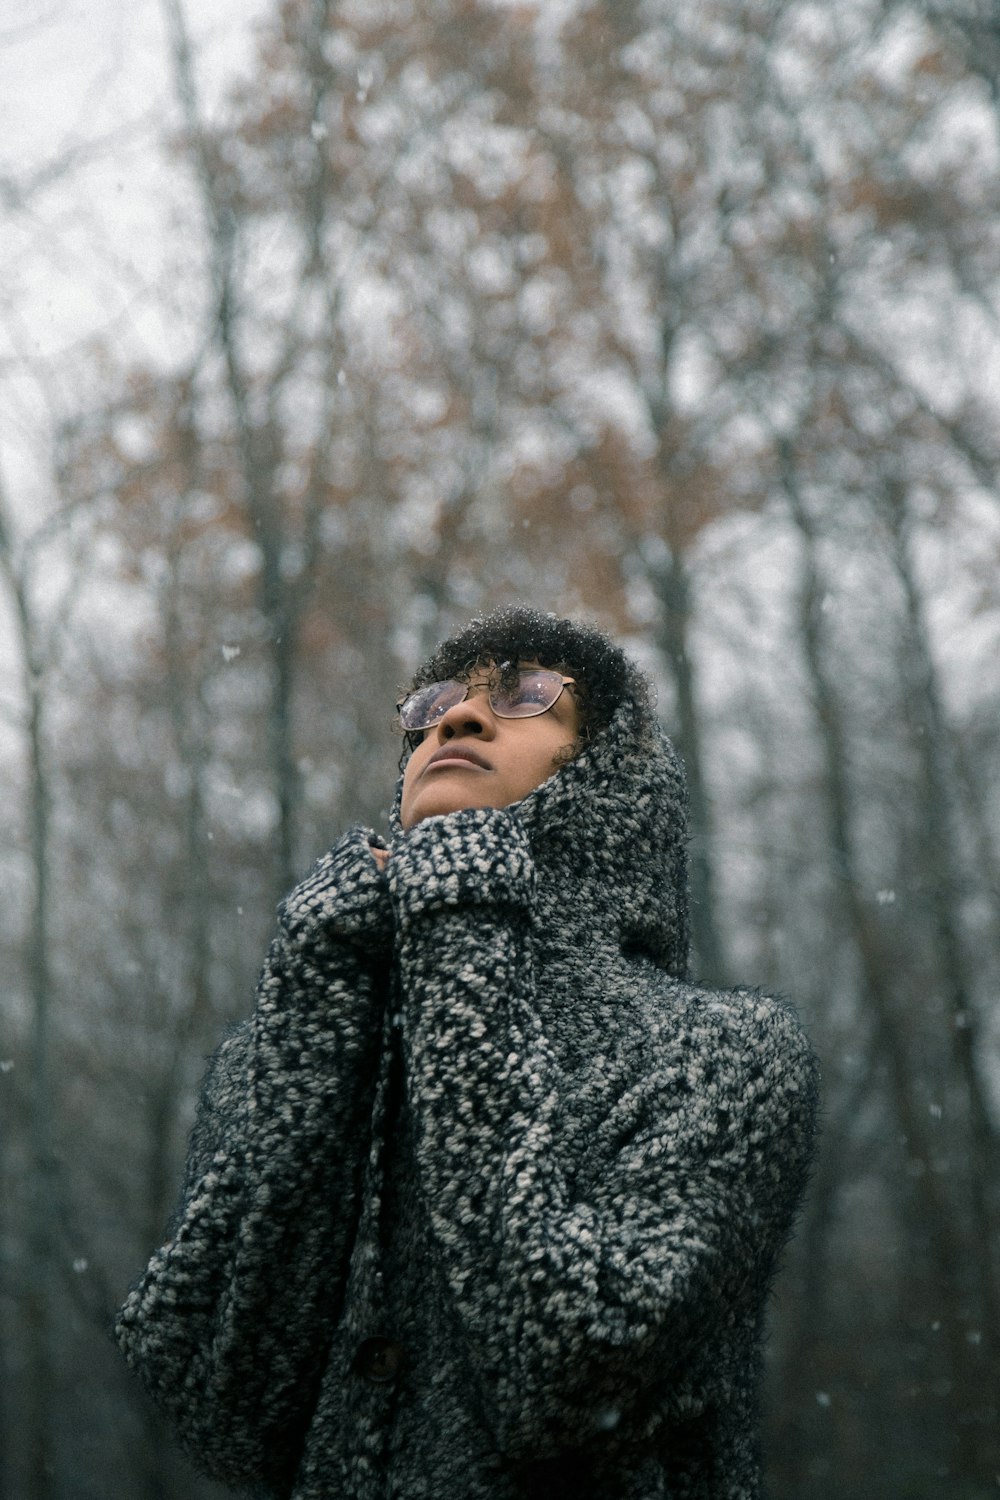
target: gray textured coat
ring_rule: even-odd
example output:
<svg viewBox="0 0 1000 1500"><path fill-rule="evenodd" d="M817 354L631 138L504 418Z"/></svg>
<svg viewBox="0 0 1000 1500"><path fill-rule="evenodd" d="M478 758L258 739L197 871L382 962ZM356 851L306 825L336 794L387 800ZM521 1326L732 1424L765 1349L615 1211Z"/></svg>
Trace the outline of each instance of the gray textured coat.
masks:
<svg viewBox="0 0 1000 1500"><path fill-rule="evenodd" d="M759 1494L756 1399L762 1309L778 1252L788 1235L811 1155L816 1099L815 1063L795 1017L784 1004L752 992L712 992L687 983L683 789L673 752L626 707L583 755L510 809L462 811L395 835L386 873L376 869L366 829L353 828L283 905L251 1020L224 1040L209 1070L175 1224L118 1316L119 1344L202 1468L235 1486L296 1500L508 1500L526 1496L605 1500L749 1500Z"/></svg>

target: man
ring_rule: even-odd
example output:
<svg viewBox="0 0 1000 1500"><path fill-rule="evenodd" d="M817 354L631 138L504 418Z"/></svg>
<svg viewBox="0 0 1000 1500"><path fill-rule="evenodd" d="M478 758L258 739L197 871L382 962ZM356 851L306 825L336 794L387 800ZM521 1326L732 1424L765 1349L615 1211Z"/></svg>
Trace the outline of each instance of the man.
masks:
<svg viewBox="0 0 1000 1500"><path fill-rule="evenodd" d="M224 1040L209 1071L175 1224L119 1315L118 1341L202 1468L230 1484L294 1500L587 1500L747 1500L759 1494L756 1397L763 1302L802 1191L815 1133L816 1067L798 1023L784 1004L748 991L710 992L687 982L684 789L676 757L656 726L647 683L619 649L594 629L516 608L476 621L436 651L399 709L408 752L388 843L354 827L284 904L250 1021Z"/></svg>

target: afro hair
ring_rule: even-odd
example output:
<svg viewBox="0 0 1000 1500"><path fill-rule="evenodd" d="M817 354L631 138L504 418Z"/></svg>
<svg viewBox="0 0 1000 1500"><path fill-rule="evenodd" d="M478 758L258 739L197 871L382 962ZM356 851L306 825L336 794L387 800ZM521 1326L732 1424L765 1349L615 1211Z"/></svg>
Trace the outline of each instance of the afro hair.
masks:
<svg viewBox="0 0 1000 1500"><path fill-rule="evenodd" d="M575 678L580 719L580 732L575 754L607 727L619 706L626 701L634 707L639 725L648 726L653 716L651 686L645 676L607 635L593 626L522 606L506 606L471 620L462 630L442 642L414 675L408 692L436 681L455 678L463 680L488 664L513 673L520 662L532 661ZM420 741L420 734L405 735L404 757Z"/></svg>

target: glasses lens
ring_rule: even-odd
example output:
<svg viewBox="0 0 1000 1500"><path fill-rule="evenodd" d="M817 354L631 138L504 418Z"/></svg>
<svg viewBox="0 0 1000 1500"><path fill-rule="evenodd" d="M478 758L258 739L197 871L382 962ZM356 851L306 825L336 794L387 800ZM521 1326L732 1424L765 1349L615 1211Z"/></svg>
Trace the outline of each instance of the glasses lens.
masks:
<svg viewBox="0 0 1000 1500"><path fill-rule="evenodd" d="M557 673L542 669L523 669L518 674L517 681L509 687L500 686L490 694L491 705L498 716L510 718L535 716L544 712L554 704L563 688L561 676Z"/></svg>
<svg viewBox="0 0 1000 1500"><path fill-rule="evenodd" d="M409 695L401 704L399 710L400 723L405 731L414 731L427 728L435 723L455 704L462 701L467 691L467 685L457 681L451 680L429 684Z"/></svg>

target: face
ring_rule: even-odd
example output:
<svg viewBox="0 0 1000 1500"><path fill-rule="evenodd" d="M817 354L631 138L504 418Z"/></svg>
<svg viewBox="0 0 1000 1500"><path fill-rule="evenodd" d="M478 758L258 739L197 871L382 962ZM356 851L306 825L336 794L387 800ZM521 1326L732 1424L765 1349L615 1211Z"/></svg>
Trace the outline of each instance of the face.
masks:
<svg viewBox="0 0 1000 1500"><path fill-rule="evenodd" d="M468 698L449 709L425 735L410 757L404 772L401 807L401 825L406 831L425 818L468 808L502 808L520 800L551 775L576 743L580 717L572 690L566 687L552 707L539 715L514 720L494 715L488 697L490 670L486 668L475 671ZM520 666L538 666L537 662L524 661Z"/></svg>

